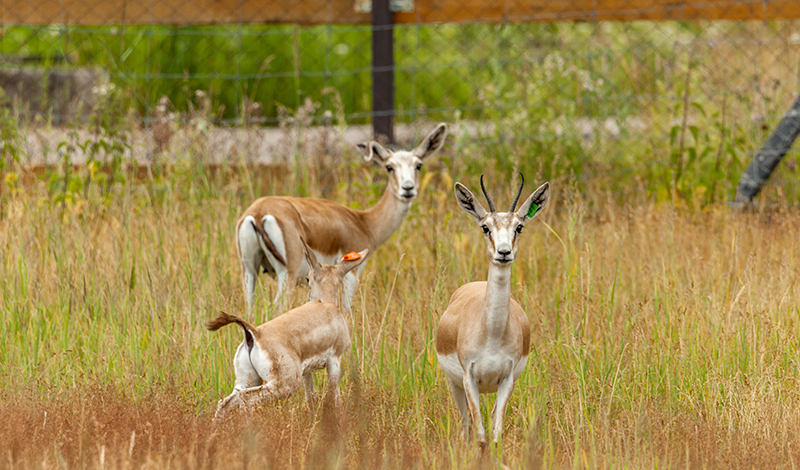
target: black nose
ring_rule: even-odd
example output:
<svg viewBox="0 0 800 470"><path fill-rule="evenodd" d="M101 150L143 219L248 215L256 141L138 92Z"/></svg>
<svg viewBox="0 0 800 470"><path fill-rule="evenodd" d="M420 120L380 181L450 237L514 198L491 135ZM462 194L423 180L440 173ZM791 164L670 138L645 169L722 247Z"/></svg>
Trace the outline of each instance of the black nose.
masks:
<svg viewBox="0 0 800 470"><path fill-rule="evenodd" d="M498 254L502 255L503 257L507 256L511 254L511 251L509 250L498 250Z"/></svg>
<svg viewBox="0 0 800 470"><path fill-rule="evenodd" d="M414 186L411 184L404 184L401 188L407 191L410 191L414 189Z"/></svg>

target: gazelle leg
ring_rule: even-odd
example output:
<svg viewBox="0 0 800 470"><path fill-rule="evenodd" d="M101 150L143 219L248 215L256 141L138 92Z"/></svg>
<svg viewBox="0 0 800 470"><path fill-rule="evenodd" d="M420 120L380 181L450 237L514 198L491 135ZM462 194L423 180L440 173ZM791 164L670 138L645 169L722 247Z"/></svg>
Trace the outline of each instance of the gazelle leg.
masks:
<svg viewBox="0 0 800 470"><path fill-rule="evenodd" d="M263 217L261 221L263 227L273 244L275 248L282 256L288 265L285 265L279 262L269 253L264 253L268 261L274 270L276 275L278 286L276 294L273 303L275 307L275 314L278 315L285 310L286 298L294 286L292 282L296 283L296 277L292 279L289 265L291 256L288 255L287 250L286 243L282 229L273 215L269 214Z"/></svg>
<svg viewBox="0 0 800 470"><path fill-rule="evenodd" d="M329 389L334 401L334 404L338 409L341 405L341 397L339 387L339 383L341 375L341 359L337 357L331 357L327 362L327 369L329 380Z"/></svg>
<svg viewBox="0 0 800 470"><path fill-rule="evenodd" d="M276 275L278 287L277 288L277 292L274 298L274 314L278 315L284 312L284 304L288 295L289 288L288 287L288 272L284 266L275 266Z"/></svg>
<svg viewBox="0 0 800 470"><path fill-rule="evenodd" d="M468 407L473 427L476 431L477 438L481 444L486 444L486 436L480 412L480 395L476 380L474 378L474 361L467 366L464 377L464 388Z"/></svg>
<svg viewBox="0 0 800 470"><path fill-rule="evenodd" d="M461 419L461 435L463 439L468 439L469 435L469 429L470 421L469 412L467 407L466 394L464 389L461 384L448 380L449 382L450 390L459 411Z"/></svg>
<svg viewBox="0 0 800 470"><path fill-rule="evenodd" d="M236 244L239 257L242 264L242 280L248 309L248 313L252 309L253 297L258 270L260 266L264 256L258 241L258 236L251 224L256 222L251 216L247 216L237 229L237 242Z"/></svg>
<svg viewBox="0 0 800 470"><path fill-rule="evenodd" d="M259 386L242 389L235 389L233 393L224 399L220 400L215 415L215 420L222 418L227 414L232 406L237 405L246 409L250 409L255 403L273 401L287 397L296 391L299 387L299 381L279 385L275 379L273 381Z"/></svg>
<svg viewBox="0 0 800 470"><path fill-rule="evenodd" d="M314 385L313 375L311 371L306 371L303 375L303 380L305 392L305 400L309 411L310 421L313 425L315 417L316 407L316 394L315 390Z"/></svg>
<svg viewBox="0 0 800 470"><path fill-rule="evenodd" d="M243 285L245 292L247 308L248 313L252 311L253 298L254 294L256 277L258 275L254 272L252 272L245 266L243 266L244 273L243 276Z"/></svg>
<svg viewBox="0 0 800 470"><path fill-rule="evenodd" d="M215 413L214 418L215 422L219 420L224 418L229 412L232 405L231 402L238 399L238 395L239 389L235 389L231 394L224 398L219 400Z"/></svg>
<svg viewBox="0 0 800 470"><path fill-rule="evenodd" d="M513 366L509 373L498 386L495 406L492 412L492 435L493 441L496 445L502 432L504 416L505 416L507 405L514 388Z"/></svg>
<svg viewBox="0 0 800 470"><path fill-rule="evenodd" d="M304 386L305 392L305 399L311 411L313 412L316 400L316 394L315 392L313 376L311 371L306 371L303 375Z"/></svg>
<svg viewBox="0 0 800 470"><path fill-rule="evenodd" d="M351 272L345 276L343 280L344 290L344 297L342 303L342 308L344 312L350 313L353 300L356 290L358 283L358 278L355 273Z"/></svg>

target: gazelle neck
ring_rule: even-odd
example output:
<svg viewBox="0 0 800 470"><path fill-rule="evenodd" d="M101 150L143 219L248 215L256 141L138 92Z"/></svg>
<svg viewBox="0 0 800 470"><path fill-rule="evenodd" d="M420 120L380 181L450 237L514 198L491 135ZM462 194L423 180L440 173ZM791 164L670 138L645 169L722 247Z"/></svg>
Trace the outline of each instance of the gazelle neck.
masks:
<svg viewBox="0 0 800 470"><path fill-rule="evenodd" d="M402 223L409 210L411 205L411 201L405 202L400 201L393 192L390 184L388 184L380 200L372 207L362 212L364 219L372 234L372 237L376 247L380 245L393 235Z"/></svg>
<svg viewBox="0 0 800 470"><path fill-rule="evenodd" d="M483 310L487 332L487 337L490 342L496 341L500 341L504 335L509 313L511 294L510 289L511 265L503 266L498 266L490 262L486 291L484 298Z"/></svg>

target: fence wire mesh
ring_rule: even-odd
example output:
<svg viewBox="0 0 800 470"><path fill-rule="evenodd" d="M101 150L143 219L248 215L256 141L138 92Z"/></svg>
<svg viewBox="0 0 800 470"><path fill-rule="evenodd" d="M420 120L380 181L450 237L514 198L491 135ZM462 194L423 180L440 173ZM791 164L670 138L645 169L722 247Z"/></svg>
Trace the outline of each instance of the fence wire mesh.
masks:
<svg viewBox="0 0 800 470"><path fill-rule="evenodd" d="M574 176L598 171L613 174L643 167L666 166L665 178L677 179L691 167L701 168L711 180L732 180L731 172L740 172L800 91L800 26L793 2L690 2L695 10L712 9L723 21L691 14L689 7L653 2L649 7L616 6L616 19L652 18L659 21L609 21L609 11L565 3L561 12L507 7L499 12L495 2L474 1L457 3L443 1L439 10L425 3L425 21L414 21L416 4L394 28L395 125L398 141L414 140L434 121L452 122L458 145L477 145L489 152L520 152L577 161L567 169ZM147 162L163 154L196 154L212 160L285 161L296 149L298 139L314 140L318 146L351 145L372 136L372 28L360 5L345 1L239 2L223 15L194 5L155 0L139 5L135 14L106 2L79 8L69 2L15 11L7 4L0 44L2 63L0 78L7 108L21 130L19 154L24 162L53 162L68 152L75 162L113 151L81 146L99 132L126 135L123 155ZM790 153L782 179L796 170L796 154ZM774 10L770 17L787 19L762 19L766 8ZM214 25L214 13L228 24Z"/></svg>

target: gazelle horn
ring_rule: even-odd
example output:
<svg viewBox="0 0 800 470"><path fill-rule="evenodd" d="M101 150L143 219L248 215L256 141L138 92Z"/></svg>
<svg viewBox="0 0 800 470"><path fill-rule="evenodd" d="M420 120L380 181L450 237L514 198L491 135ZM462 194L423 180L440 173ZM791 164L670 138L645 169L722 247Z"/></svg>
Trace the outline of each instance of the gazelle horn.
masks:
<svg viewBox="0 0 800 470"><path fill-rule="evenodd" d="M490 212L494 213L495 209L492 201L484 186L483 179L483 175L481 175L481 180L480 178L481 186L482 190L487 200L490 210Z"/></svg>
<svg viewBox="0 0 800 470"><path fill-rule="evenodd" d="M516 196L511 205L509 212L514 212L514 210L521 194L523 188L524 182L524 177L522 173L518 171L521 177L521 182Z"/></svg>

